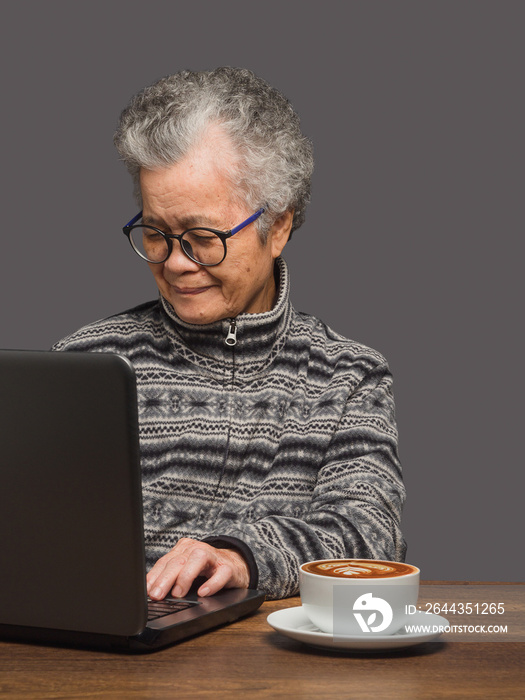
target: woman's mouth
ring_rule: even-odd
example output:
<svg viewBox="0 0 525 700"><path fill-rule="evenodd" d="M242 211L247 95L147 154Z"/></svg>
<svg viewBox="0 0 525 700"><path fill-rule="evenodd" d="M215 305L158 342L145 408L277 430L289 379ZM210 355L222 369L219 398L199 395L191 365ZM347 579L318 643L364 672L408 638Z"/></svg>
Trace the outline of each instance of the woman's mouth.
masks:
<svg viewBox="0 0 525 700"><path fill-rule="evenodd" d="M211 288L211 286L193 287L181 287L173 285L172 284L172 288L175 293L184 296L190 296L197 295L206 291Z"/></svg>

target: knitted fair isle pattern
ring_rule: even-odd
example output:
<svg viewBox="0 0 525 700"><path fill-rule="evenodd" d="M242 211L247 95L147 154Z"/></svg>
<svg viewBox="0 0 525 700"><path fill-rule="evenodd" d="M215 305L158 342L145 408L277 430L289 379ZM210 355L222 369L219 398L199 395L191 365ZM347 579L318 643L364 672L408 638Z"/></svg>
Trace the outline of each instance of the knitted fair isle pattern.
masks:
<svg viewBox="0 0 525 700"><path fill-rule="evenodd" d="M279 295L273 310L260 314L243 314L237 317L237 344L230 348L224 343L230 324L228 320L198 327L179 320L170 304L162 298L80 329L54 346L53 350L68 351L116 352L130 358L137 376L147 566L151 566L183 537L201 539L222 535L240 540L251 549L259 571L259 585L271 599L297 595L299 564L309 560L347 557L404 560L405 546L399 527L404 491L398 457L391 375L381 354L337 334L314 317L294 311L289 301L289 277L285 262L278 259Z"/></svg>

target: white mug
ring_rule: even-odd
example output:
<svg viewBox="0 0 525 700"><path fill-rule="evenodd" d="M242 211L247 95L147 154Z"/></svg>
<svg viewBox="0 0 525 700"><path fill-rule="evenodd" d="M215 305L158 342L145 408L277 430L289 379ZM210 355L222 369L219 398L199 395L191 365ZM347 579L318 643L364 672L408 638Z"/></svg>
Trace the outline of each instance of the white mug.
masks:
<svg viewBox="0 0 525 700"><path fill-rule="evenodd" d="M359 636L390 635L399 631L409 620L408 610L417 603L420 572L418 568L408 564L379 560L336 559L308 562L300 566L300 592L303 609L311 622L324 632L338 636Z"/></svg>

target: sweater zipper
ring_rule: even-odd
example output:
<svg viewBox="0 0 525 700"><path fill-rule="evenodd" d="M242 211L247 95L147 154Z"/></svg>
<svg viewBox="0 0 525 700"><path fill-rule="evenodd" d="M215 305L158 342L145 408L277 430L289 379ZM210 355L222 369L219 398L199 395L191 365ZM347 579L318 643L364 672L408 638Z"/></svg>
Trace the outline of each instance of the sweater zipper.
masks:
<svg viewBox="0 0 525 700"><path fill-rule="evenodd" d="M230 322L228 334L224 342L229 346L235 346L237 342L237 337L236 339L237 331L236 323L235 319L230 319Z"/></svg>
<svg viewBox="0 0 525 700"><path fill-rule="evenodd" d="M237 329L235 319L230 319L230 323L228 333L225 342L232 350L231 390L233 393L235 380L235 352L234 347L237 342ZM227 460L229 455L229 450L232 414L232 409L231 405L229 409L228 422L227 437L221 470L216 488L212 500L213 505L219 492L226 467Z"/></svg>

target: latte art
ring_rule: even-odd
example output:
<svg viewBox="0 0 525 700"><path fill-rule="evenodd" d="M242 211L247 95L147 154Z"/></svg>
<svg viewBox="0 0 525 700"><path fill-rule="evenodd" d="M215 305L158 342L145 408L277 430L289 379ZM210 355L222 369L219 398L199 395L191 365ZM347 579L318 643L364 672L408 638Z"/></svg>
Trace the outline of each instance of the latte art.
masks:
<svg viewBox="0 0 525 700"><path fill-rule="evenodd" d="M324 560L326 561L314 562L302 565L302 568L305 572L334 577L347 578L357 578L361 579L391 577L401 576L416 572L416 568L410 565L398 562L392 562L369 560Z"/></svg>
<svg viewBox="0 0 525 700"><path fill-rule="evenodd" d="M366 566L348 563L344 564L325 563L318 566L318 570L329 571L336 575L353 576L371 576L375 574L383 575L395 572L395 568L391 566L382 564L374 563L367 564Z"/></svg>

